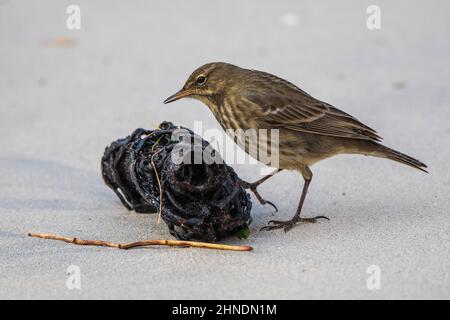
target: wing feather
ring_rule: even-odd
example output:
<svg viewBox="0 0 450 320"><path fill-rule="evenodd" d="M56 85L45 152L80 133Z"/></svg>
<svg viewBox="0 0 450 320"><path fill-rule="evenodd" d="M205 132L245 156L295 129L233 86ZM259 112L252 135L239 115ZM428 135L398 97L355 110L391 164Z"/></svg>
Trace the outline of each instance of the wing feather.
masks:
<svg viewBox="0 0 450 320"><path fill-rule="evenodd" d="M348 114L326 103L316 99L311 96L291 83L272 75L257 71L252 71L260 73L260 78L270 78L271 81L261 81L257 86L263 90L256 91L248 90L244 99L261 107L261 115L257 120L268 126L282 128L297 131L330 136L377 141L381 140L376 131L360 122L360 121Z"/></svg>

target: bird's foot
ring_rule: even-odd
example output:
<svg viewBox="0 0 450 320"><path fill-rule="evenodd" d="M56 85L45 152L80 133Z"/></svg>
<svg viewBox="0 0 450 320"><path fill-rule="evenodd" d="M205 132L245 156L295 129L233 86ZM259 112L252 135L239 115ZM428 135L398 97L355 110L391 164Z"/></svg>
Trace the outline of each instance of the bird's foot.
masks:
<svg viewBox="0 0 450 320"><path fill-rule="evenodd" d="M260 203L261 205L265 205L267 204L271 206L275 209L276 212L278 212L278 208L270 201L266 200L263 198L262 197L257 190L257 188L259 185L258 181L253 183L250 183L243 180L240 180L239 182L242 187L246 189L248 189L253 193Z"/></svg>
<svg viewBox="0 0 450 320"><path fill-rule="evenodd" d="M317 217L307 218L301 218L301 217L290 219L292 220L285 221L271 220L267 223L270 225L264 226L264 227L260 229L260 231L265 230L265 231L269 231L283 228L285 232L287 232L293 228L297 223L316 223L319 219L323 219L330 220L328 217L324 216L315 216Z"/></svg>

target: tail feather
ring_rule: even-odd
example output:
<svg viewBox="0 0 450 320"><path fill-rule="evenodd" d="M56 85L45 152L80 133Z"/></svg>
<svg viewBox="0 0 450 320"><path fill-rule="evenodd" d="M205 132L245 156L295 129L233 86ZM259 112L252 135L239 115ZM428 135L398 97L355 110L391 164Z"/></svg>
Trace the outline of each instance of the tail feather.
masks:
<svg viewBox="0 0 450 320"><path fill-rule="evenodd" d="M429 172L423 168L427 168L427 165L418 160L400 152L382 145L377 143L376 144L375 150L368 154L375 156L385 158L399 162L417 169L427 173Z"/></svg>

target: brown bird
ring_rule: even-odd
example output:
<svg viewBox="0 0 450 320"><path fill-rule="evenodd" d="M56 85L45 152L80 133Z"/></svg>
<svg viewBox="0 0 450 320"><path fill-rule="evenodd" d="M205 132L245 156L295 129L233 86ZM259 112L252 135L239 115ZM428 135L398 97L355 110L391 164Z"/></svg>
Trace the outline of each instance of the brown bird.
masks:
<svg viewBox="0 0 450 320"><path fill-rule="evenodd" d="M298 207L292 219L287 221L269 221L269 225L263 228L269 230L281 228L288 231L299 222L315 222L320 218L328 219L325 215L307 219L300 216L303 204L313 175L309 167L319 161L340 154L360 154L390 159L410 166L425 172L426 165L418 160L380 144L381 139L377 132L346 113L327 103L314 98L290 82L265 72L241 68L227 63L218 62L203 65L191 74L182 89L165 100L164 103L169 103L184 97L195 98L207 105L227 134L232 130L265 129L271 130L278 129L279 143L270 146L278 149L279 159L276 172L253 183L242 181L243 186L252 190L262 204L271 203L263 199L256 190L258 186L276 173L284 169L300 171L305 181ZM260 153L249 146L255 142L259 149L257 137L248 135L243 138L234 136L235 141L246 151L259 160Z"/></svg>

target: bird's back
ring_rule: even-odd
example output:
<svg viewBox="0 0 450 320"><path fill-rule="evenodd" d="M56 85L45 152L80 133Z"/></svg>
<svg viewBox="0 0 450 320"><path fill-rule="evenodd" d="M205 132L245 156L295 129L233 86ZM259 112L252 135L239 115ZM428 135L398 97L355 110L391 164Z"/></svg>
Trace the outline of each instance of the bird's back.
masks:
<svg viewBox="0 0 450 320"><path fill-rule="evenodd" d="M243 86L240 96L244 104L247 100L247 105L251 107L259 126L269 128L282 128L295 131L336 137L368 140L377 141L381 140L376 131L365 125L352 116L327 103L316 99L298 87L288 81L268 73L253 70L249 70L245 79L247 84Z"/></svg>

